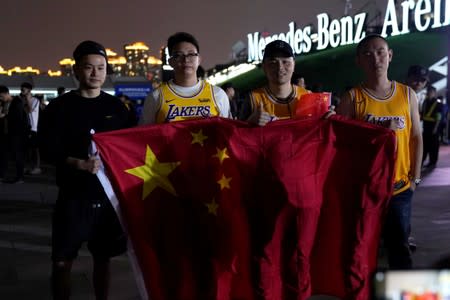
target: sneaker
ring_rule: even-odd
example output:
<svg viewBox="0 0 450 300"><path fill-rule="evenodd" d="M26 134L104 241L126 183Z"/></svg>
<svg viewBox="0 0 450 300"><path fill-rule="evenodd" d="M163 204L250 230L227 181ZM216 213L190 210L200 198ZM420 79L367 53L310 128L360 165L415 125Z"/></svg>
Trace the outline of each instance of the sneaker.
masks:
<svg viewBox="0 0 450 300"><path fill-rule="evenodd" d="M33 168L30 172L31 175L38 175L42 173L41 169L39 168Z"/></svg>

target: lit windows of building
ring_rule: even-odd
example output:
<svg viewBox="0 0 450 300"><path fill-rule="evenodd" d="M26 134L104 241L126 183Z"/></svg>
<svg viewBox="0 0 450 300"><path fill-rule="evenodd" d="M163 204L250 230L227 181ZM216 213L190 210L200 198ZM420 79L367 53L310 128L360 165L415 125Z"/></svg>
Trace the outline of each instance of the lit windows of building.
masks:
<svg viewBox="0 0 450 300"><path fill-rule="evenodd" d="M76 63L75 62L73 59L69 58L65 58L59 61L59 63L61 72L63 76L72 76L73 74L72 66Z"/></svg>
<svg viewBox="0 0 450 300"><path fill-rule="evenodd" d="M6 70L1 66L0 67L0 75L8 75L8 71Z"/></svg>
<svg viewBox="0 0 450 300"><path fill-rule="evenodd" d="M48 70L48 76L53 77L55 77L62 76L62 72L60 70L56 71Z"/></svg>
<svg viewBox="0 0 450 300"><path fill-rule="evenodd" d="M126 67L125 74L128 76L146 76L149 71L149 66L147 62L149 55L149 47L141 42L137 42L132 44L126 45L124 47L124 52L126 60Z"/></svg>
<svg viewBox="0 0 450 300"><path fill-rule="evenodd" d="M113 71L113 73L117 76L126 76L126 66L127 62L125 57L123 56L118 56L117 53L108 48L106 50L108 58L108 63L111 67Z"/></svg>
<svg viewBox="0 0 450 300"><path fill-rule="evenodd" d="M151 81L159 82L162 80L161 76L161 68L163 61L154 56L150 56L147 61L147 64L149 68L147 73L146 78Z"/></svg>
<svg viewBox="0 0 450 300"><path fill-rule="evenodd" d="M32 68L31 66L27 66L26 68L22 68L17 66L8 70L8 74L9 76L16 75L39 75L40 73L41 72L37 69Z"/></svg>

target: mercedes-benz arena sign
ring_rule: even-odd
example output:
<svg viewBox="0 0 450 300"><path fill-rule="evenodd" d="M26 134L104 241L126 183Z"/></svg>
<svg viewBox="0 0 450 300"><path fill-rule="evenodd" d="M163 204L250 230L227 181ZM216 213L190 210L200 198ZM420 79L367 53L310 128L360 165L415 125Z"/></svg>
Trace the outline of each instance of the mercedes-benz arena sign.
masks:
<svg viewBox="0 0 450 300"><path fill-rule="evenodd" d="M274 40L280 39L289 43L296 54L309 53L315 46L315 50L322 50L330 47L334 48L339 46L357 43L365 37L364 25L367 17L367 13L361 13L354 16L348 16L337 19L330 19L326 13L322 13L316 16L317 20L317 32L312 32L312 26L306 26L298 29L294 21L288 24L289 30L285 33L276 34L266 37L261 37L259 32L251 33L247 34L248 40L248 62L261 61L263 57L263 51L266 45ZM414 25L416 31L425 31L430 28L432 29L450 25L450 0L418 0L417 2L413 0L405 1L401 2L401 20L398 19L394 0L389 0L387 6L381 34L384 37L410 33L410 23ZM414 20L410 22L410 12Z"/></svg>

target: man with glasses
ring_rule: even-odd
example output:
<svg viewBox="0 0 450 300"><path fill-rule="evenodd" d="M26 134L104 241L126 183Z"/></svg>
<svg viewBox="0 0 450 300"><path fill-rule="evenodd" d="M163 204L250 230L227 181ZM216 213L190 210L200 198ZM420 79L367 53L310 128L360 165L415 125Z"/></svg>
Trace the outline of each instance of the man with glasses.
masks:
<svg viewBox="0 0 450 300"><path fill-rule="evenodd" d="M199 53L199 46L195 37L188 33L183 32L179 32L169 37L167 45L170 57L169 62L170 66L174 69L174 78L167 82L162 83L160 87L148 96L144 104L143 113L140 124L164 123L169 122L204 118L215 116L230 117L230 111L228 98L224 91L218 87L212 85L203 80L197 78L197 70L201 62L201 57Z"/></svg>

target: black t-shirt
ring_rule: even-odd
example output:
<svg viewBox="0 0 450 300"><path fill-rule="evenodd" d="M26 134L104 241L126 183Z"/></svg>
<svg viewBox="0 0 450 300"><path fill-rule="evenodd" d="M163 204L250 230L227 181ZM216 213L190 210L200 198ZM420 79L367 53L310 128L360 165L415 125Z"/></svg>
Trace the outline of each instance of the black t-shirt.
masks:
<svg viewBox="0 0 450 300"><path fill-rule="evenodd" d="M7 117L8 127L8 134L15 136L24 136L28 133L30 129L30 125L28 117L28 114L25 109L25 100L20 97L16 96L12 100L9 106L9 109Z"/></svg>
<svg viewBox="0 0 450 300"><path fill-rule="evenodd" d="M78 170L67 165L66 161L67 157L72 157L80 159L87 159L90 152L91 142L91 129L95 132L102 132L120 129L128 127L128 113L126 107L119 99L104 92L95 98L84 98L76 91L72 91L53 100L44 110L41 119L39 130L41 145L46 157L56 164L57 172L57 182L59 186L75 190L81 193L84 191L90 192L101 191L100 185L96 176L87 172Z"/></svg>

